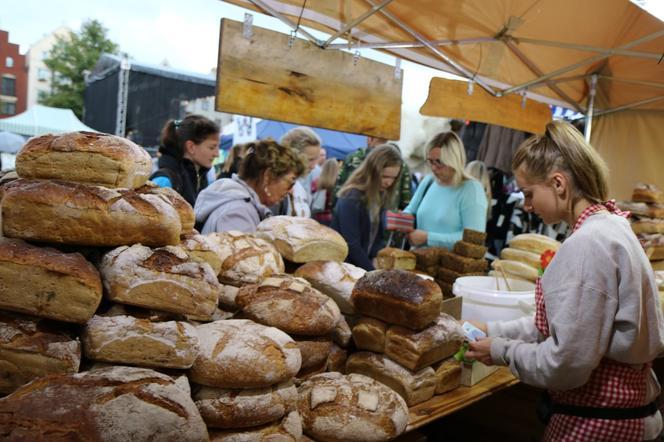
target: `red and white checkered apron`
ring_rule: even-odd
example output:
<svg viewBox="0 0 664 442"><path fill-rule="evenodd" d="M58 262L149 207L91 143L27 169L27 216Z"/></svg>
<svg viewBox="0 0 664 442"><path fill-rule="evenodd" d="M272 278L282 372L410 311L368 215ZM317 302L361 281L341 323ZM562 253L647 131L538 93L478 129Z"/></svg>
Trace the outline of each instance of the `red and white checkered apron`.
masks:
<svg viewBox="0 0 664 442"><path fill-rule="evenodd" d="M587 383L580 387L562 392L548 391L554 403L580 406L630 408L646 405L646 383L651 364L645 364L641 370L604 358L593 371ZM643 440L644 422L643 418L635 419L614 420L586 418L560 414L554 414L547 425L543 439L545 441L607 441L626 442ZM536 284L536 305L535 324L539 331L546 337L550 336L540 278ZM603 209L628 218L629 212L618 211L613 200L602 204L596 204L585 209L576 222L573 232L579 228L588 217Z"/></svg>

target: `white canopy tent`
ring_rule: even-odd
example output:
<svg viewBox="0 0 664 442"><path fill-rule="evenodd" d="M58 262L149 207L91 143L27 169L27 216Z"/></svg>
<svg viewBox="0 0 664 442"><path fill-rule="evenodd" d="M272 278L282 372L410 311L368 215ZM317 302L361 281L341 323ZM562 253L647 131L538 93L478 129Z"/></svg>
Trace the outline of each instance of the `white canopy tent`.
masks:
<svg viewBox="0 0 664 442"><path fill-rule="evenodd" d="M73 131L85 131L96 132L95 130L83 124L76 116L71 109L65 109L49 107L41 105L35 105L24 112L15 116L3 119L0 119L0 131L5 131L26 136L37 136L49 133L61 133Z"/></svg>

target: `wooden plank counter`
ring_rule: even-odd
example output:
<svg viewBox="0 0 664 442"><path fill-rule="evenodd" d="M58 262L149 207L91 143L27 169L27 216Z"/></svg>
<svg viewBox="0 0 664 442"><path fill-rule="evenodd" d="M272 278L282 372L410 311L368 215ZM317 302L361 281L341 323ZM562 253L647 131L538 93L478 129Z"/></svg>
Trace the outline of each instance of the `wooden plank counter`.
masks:
<svg viewBox="0 0 664 442"><path fill-rule="evenodd" d="M507 367L500 367L497 371L488 376L484 379L471 387L460 386L456 389L441 395L437 395L425 402L410 407L409 412L409 424L406 431L410 431L416 429L468 406L496 392L516 384L519 382L510 372Z"/></svg>

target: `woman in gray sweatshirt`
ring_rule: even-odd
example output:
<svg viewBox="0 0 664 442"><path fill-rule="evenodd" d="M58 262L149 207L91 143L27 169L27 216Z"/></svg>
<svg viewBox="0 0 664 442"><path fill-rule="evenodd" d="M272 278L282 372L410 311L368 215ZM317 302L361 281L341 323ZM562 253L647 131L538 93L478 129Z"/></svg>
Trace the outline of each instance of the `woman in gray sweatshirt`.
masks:
<svg viewBox="0 0 664 442"><path fill-rule="evenodd" d="M612 201L606 201L608 192L607 167L597 153L574 127L564 122L551 122L543 136L534 136L519 147L513 159L513 166L518 184L525 196L525 210L537 213L547 223L566 221L573 229L536 285L536 317L477 325L488 333L488 338L472 342L466 356L488 364L507 365L522 382L548 390L538 410L547 423L544 441L570 440L635 441L654 439L662 432L662 418L654 403L661 389L651 369L651 362L664 351L664 324L652 268L624 213L619 211Z"/></svg>

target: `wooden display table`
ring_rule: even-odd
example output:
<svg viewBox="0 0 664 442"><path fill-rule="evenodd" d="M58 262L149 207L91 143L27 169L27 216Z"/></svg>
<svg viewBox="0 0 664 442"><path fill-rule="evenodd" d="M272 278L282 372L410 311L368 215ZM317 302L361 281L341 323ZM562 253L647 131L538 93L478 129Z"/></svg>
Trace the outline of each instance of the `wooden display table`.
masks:
<svg viewBox="0 0 664 442"><path fill-rule="evenodd" d="M510 372L507 367L500 367L498 370L473 386L469 387L460 386L456 389L441 395L437 395L425 402L410 407L409 412L409 424L406 431L410 431L423 426L466 407L496 392L516 384L519 382Z"/></svg>

